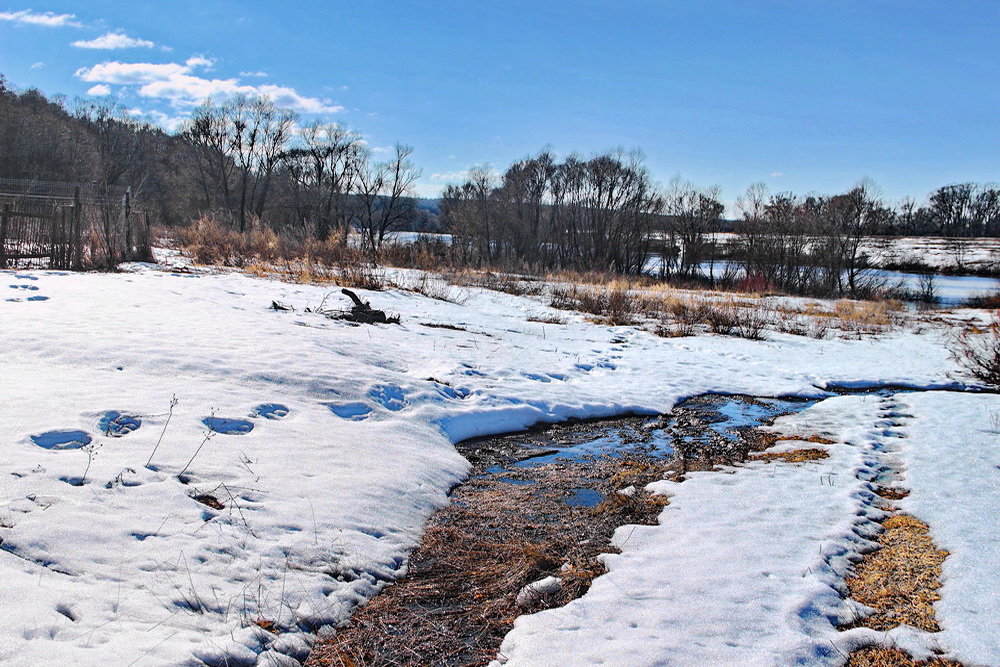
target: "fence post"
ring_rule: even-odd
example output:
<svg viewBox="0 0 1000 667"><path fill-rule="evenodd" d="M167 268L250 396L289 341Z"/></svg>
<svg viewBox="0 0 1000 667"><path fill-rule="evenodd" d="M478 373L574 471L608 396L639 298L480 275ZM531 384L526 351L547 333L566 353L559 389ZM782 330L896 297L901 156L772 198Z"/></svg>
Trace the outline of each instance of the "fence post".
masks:
<svg viewBox="0 0 1000 667"><path fill-rule="evenodd" d="M11 205L8 203L4 203L0 214L0 269L7 269L6 243L8 227L8 221L10 217Z"/></svg>
<svg viewBox="0 0 1000 667"><path fill-rule="evenodd" d="M49 243L50 247L49 256L49 264L50 268L57 268L56 265L58 261L58 248L57 225L58 223L56 214L53 211L52 216L49 220Z"/></svg>
<svg viewBox="0 0 1000 667"><path fill-rule="evenodd" d="M124 198L125 237L125 252L127 256L122 259L129 261L135 261L133 246L133 230L131 218L131 186L126 191Z"/></svg>
<svg viewBox="0 0 1000 667"><path fill-rule="evenodd" d="M80 189L77 185L74 190L74 201L72 211L72 219L73 269L78 270L82 270L82 239L81 216Z"/></svg>

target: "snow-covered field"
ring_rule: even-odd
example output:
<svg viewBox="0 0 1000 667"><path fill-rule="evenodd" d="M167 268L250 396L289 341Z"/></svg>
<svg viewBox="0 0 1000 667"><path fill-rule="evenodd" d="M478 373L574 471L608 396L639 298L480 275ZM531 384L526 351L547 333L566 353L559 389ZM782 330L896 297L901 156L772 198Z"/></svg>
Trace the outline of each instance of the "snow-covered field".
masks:
<svg viewBox="0 0 1000 667"><path fill-rule="evenodd" d="M468 469L452 442L564 418L667 410L680 399L707 391L819 396L827 383L899 383L951 387L958 379L938 328L858 341L808 339L778 334L760 342L713 336L666 339L635 329L595 325L575 316L565 325L540 324L527 318L554 314L542 301L468 288L460 305L397 290L366 294L374 306L402 314L401 326L353 326L306 312L334 288L290 284L233 274L188 274L138 266L122 275L0 272L0 455L4 463L0 496L0 606L0 663L15 665L285 664L306 654L314 629L339 622L402 572L425 520ZM905 507L930 523L934 537L953 554L946 562L940 646L973 663L1000 663L995 639L969 630L974 618L996 620L998 566L996 516L997 434L989 416L1000 412L1000 398L948 392L894 397L846 397L827 400L775 428L826 430L837 436L828 460L802 466L757 464L656 487L673 497L658 526L620 530L623 554L607 558L611 569L587 595L565 608L522 618L503 647L510 664L552 664L552 650L572 664L717 663L836 662L853 639L836 636L829 619L844 612L832 586L873 513L862 472L890 459L913 491ZM884 433L882 413L906 409L905 439ZM273 635L254 622L274 622L291 630ZM272 299L296 306L297 312L270 311ZM209 494L225 507L216 510L194 498Z"/></svg>
<svg viewBox="0 0 1000 667"><path fill-rule="evenodd" d="M863 247L877 265L883 265L893 263L920 263L937 268L950 268L963 267L977 269L996 269L1000 262L1000 239L994 238L897 237L888 238L872 237L867 239Z"/></svg>

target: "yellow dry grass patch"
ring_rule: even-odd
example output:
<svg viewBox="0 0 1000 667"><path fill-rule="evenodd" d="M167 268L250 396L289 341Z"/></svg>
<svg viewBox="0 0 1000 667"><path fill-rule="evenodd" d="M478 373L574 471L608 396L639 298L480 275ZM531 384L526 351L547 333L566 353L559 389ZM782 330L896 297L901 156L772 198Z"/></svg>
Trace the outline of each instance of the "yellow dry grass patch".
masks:
<svg viewBox="0 0 1000 667"><path fill-rule="evenodd" d="M829 454L824 450L816 448L804 448L783 452L754 454L751 458L755 460L763 460L770 461L779 460L791 463L799 463L809 461L819 460L828 458Z"/></svg>
<svg viewBox="0 0 1000 667"><path fill-rule="evenodd" d="M791 441L789 440L809 442L817 444L830 445L835 444L837 441L815 434L806 436L796 435L782 435L776 438L776 441Z"/></svg>
<svg viewBox="0 0 1000 667"><path fill-rule="evenodd" d="M869 647L854 652L848 657L847 667L962 667L960 663L935 657L926 661L917 661L901 650L893 648Z"/></svg>
<svg viewBox="0 0 1000 667"><path fill-rule="evenodd" d="M817 434L805 435L807 436L795 434L785 435L772 432L762 431L756 435L758 443L756 449L762 450L774 446L776 443L786 441L799 441L825 445L831 445L836 444L835 440Z"/></svg>
<svg viewBox="0 0 1000 667"><path fill-rule="evenodd" d="M876 610L873 614L859 621L859 625L883 631L905 624L930 632L938 632L940 628L934 616L933 603L941 598L937 591L940 587L941 566L948 552L936 548L930 537L928 525L908 515L896 515L883 522L884 531L879 538L880 549L866 555L847 582L852 598Z"/></svg>

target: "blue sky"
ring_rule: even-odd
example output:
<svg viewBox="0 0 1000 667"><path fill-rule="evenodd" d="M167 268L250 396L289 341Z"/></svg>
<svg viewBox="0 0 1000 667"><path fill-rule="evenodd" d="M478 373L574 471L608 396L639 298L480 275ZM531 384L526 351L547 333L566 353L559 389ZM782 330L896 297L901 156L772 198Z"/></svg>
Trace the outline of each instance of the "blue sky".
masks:
<svg viewBox="0 0 1000 667"><path fill-rule="evenodd" d="M864 176L876 180L891 201L908 194L921 198L938 185L964 180L997 181L1000 151L1000 7L993 2L853 1L748 2L644 0L501 2L439 0L406 2L306 2L174 0L170 2L57 1L7 5L0 0L0 71L15 85L71 96L109 93L164 125L175 126L202 94L258 90L300 110L305 118L322 117L343 122L362 132L374 148L400 141L411 144L424 173L419 192L430 196L476 163L501 167L550 145L558 153L588 154L613 147L641 148L656 179L665 184L676 175L700 185L718 185L729 202L753 181L765 181L774 191L833 192L846 189Z"/></svg>

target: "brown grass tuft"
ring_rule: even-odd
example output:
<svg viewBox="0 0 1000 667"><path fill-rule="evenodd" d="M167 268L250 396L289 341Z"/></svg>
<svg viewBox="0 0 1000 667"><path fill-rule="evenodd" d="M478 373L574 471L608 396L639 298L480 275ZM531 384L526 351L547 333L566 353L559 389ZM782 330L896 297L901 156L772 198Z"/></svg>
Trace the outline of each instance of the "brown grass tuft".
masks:
<svg viewBox="0 0 1000 667"><path fill-rule="evenodd" d="M899 500L908 496L909 492L908 490L896 487L880 487L876 489L876 494L882 498L888 500Z"/></svg>
<svg viewBox="0 0 1000 667"><path fill-rule="evenodd" d="M855 574L847 579L847 585L853 599L877 610L873 614L859 621L857 625L883 631L905 624L930 632L940 631L934 612L933 603L941 598L937 591L940 587L941 566L948 553L935 547L930 537L928 525L915 518L905 515L895 515L883 522L883 531L878 540L881 548L865 556L855 569Z"/></svg>
<svg viewBox="0 0 1000 667"><path fill-rule="evenodd" d="M878 647L868 647L855 651L848 657L847 667L962 667L961 663L936 657L926 661L918 661L899 649Z"/></svg>
<svg viewBox="0 0 1000 667"><path fill-rule="evenodd" d="M819 460L828 458L829 454L824 450L816 448L804 448L785 452L771 453L760 453L752 455L750 459L757 460L763 460L770 461L779 460L791 463L799 463L809 461Z"/></svg>

